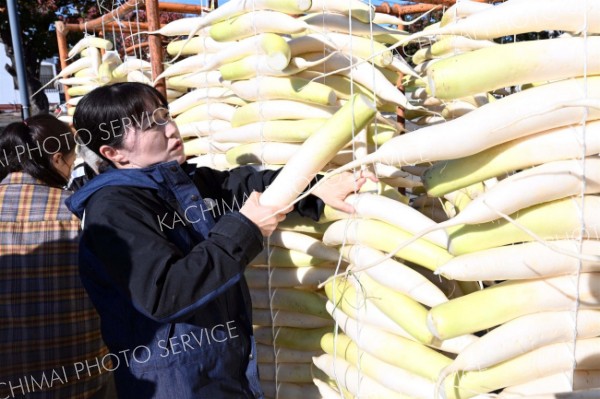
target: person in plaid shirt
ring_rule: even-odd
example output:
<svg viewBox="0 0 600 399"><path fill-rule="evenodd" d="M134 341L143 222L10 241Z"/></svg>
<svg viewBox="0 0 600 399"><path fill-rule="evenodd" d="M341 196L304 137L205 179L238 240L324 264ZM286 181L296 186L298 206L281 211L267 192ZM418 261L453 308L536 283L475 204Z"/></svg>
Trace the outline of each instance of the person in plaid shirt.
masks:
<svg viewBox="0 0 600 399"><path fill-rule="evenodd" d="M62 188L67 185L75 157L75 142L67 125L50 115L40 115L8 126L0 137L0 398L82 398L107 399L116 397L107 348L102 341L98 316L81 283L78 268L78 246L80 222L66 207L64 202L72 194Z"/></svg>

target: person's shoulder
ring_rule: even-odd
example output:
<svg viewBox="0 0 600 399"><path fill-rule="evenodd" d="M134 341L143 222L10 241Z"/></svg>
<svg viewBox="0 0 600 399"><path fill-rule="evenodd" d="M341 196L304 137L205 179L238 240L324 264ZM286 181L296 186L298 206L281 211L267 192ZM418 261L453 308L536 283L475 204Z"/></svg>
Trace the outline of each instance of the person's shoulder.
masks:
<svg viewBox="0 0 600 399"><path fill-rule="evenodd" d="M74 221L79 222L79 220L67 207L65 202L73 193L72 191L53 187L48 187L48 195L49 199L56 199L59 205L57 210L56 217L59 220L70 220ZM49 205L53 201L47 201Z"/></svg>
<svg viewBox="0 0 600 399"><path fill-rule="evenodd" d="M155 207L159 202L156 193L149 189L144 188L116 185L118 186L106 186L101 188L90 196L85 208L87 215L102 214L109 212L112 214L117 214L129 211L143 211Z"/></svg>

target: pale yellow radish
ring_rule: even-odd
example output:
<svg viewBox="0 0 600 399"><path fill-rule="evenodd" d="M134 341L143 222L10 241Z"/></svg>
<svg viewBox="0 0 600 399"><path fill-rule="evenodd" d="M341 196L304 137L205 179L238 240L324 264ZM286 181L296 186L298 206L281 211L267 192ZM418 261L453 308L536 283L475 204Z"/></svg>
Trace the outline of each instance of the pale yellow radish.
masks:
<svg viewBox="0 0 600 399"><path fill-rule="evenodd" d="M368 23L362 22L354 17L349 19L348 16L337 13L331 13L326 9L324 13L319 11L304 18L304 21L311 26L311 30L327 36L332 32L336 32L348 35L352 35L367 38L375 44L381 43L394 44L402 37L408 33L387 28L375 23Z"/></svg>
<svg viewBox="0 0 600 399"><path fill-rule="evenodd" d="M375 330L389 333L417 343L414 337L390 319L371 303L370 299L365 299L363 294L359 292L350 284L338 284L334 285L329 283L325 286L325 290L330 300L326 304L326 309L340 326L369 326ZM435 340L430 346L448 353L459 353L478 338L472 334L459 337L443 341ZM336 305L331 301L335 295ZM343 300L337 299L343 296Z"/></svg>
<svg viewBox="0 0 600 399"><path fill-rule="evenodd" d="M501 217L496 211L506 214L511 214L517 211L534 205L580 194L595 194L600 193L600 157L588 157L585 161L577 160L559 161L546 163L510 176L477 197L472 201L450 222L445 224L446 226L463 224L472 224L483 223L498 219ZM521 193L516 198L514 192Z"/></svg>
<svg viewBox="0 0 600 399"><path fill-rule="evenodd" d="M321 345L325 352L331 355L345 360L359 368L364 374L372 378L383 386L395 392L414 398L426 398L433 397L435 388L433 383L425 378L385 362L370 354L364 351L346 335L342 334L335 335L331 333L324 336L321 342ZM365 396L369 396L368 391Z"/></svg>
<svg viewBox="0 0 600 399"><path fill-rule="evenodd" d="M314 118L316 119L292 120L277 120L256 122L233 128L223 129L212 135L213 140L220 142L229 142L248 143L259 142L263 140L267 141L290 142L303 142L314 132L325 123L326 119Z"/></svg>
<svg viewBox="0 0 600 399"><path fill-rule="evenodd" d="M371 378L363 374L354 366L340 357L325 354L318 357L313 358L313 362L318 368L322 370L331 378L338 381L342 388L348 391L353 397L357 397L365 392L369 392L368 397L374 399L408 399L408 396L397 393L387 388L376 382ZM340 398L339 394L335 398Z"/></svg>
<svg viewBox="0 0 600 399"><path fill-rule="evenodd" d="M219 143L213 142L210 138L204 137L200 137L185 141L183 145L184 147L184 152L186 156L191 156L205 154L223 154L230 150L238 145L237 143Z"/></svg>
<svg viewBox="0 0 600 399"><path fill-rule="evenodd" d="M323 318L329 320L330 318L325 308L326 298L316 292L291 288L276 288L272 290L266 289L255 289L251 291L252 305L257 308L292 311L311 315Z"/></svg>
<svg viewBox="0 0 600 399"><path fill-rule="evenodd" d="M521 316L546 311L559 311L572 309L575 304L576 297L580 299L582 308L600 308L600 276L596 273L583 273L579 276L566 276L528 280L507 281L433 307L429 312L428 319L429 328L434 335L441 339L446 339L487 329L501 324Z"/></svg>
<svg viewBox="0 0 600 399"><path fill-rule="evenodd" d="M252 320L254 325L284 327L307 328L316 328L329 326L333 327L333 322L331 319L327 319L300 312L287 311L278 309L274 310L266 308L267 309L262 309L254 307L252 311ZM282 360L278 360L278 362L282 362Z"/></svg>
<svg viewBox="0 0 600 399"><path fill-rule="evenodd" d="M468 185L517 170L549 162L576 158L582 155L588 156L600 153L600 122L593 121L582 125L571 125L542 132L505 143L466 157L447 161L441 161L435 164L423 174L423 178L428 194L432 196L440 196Z"/></svg>
<svg viewBox="0 0 600 399"><path fill-rule="evenodd" d="M275 68L269 64L269 60L267 56L263 55L255 55L249 56L237 61L223 65L219 70L225 80L229 80L233 81L237 80L248 79L257 76L293 76L299 72L321 64L334 55L332 54L326 56L322 56L312 61L308 61L301 57L293 57L287 67L281 68Z"/></svg>
<svg viewBox="0 0 600 399"><path fill-rule="evenodd" d="M240 60L249 55L265 55L268 65L276 69L283 69L289 64L290 58L290 50L288 44L281 36L271 33L262 34L245 38L215 53L209 54L201 54L193 56L181 61L166 69L156 80L166 77L192 72L204 72L217 69L226 64Z"/></svg>
<svg viewBox="0 0 600 399"><path fill-rule="evenodd" d="M269 239L269 244L306 253L312 256L322 259L337 262L340 257L339 252L333 248L325 246L321 241L302 233L276 230L272 234Z"/></svg>
<svg viewBox="0 0 600 399"><path fill-rule="evenodd" d="M374 219L384 222L411 233L417 233L428 228L433 228L438 225L411 207L398 201L393 200L380 195L375 195L367 193L352 194L345 200L354 207L357 217L368 219ZM447 234L443 231L438 231L432 234L424 236L424 238L442 248L446 248L448 244L448 239ZM333 221L352 217L352 216L326 206L321 221ZM335 178L331 182L325 183L331 187L336 185Z"/></svg>
<svg viewBox="0 0 600 399"><path fill-rule="evenodd" d="M151 66L150 62L143 60L135 58L127 58L123 63L118 66L114 69L112 73L114 78L123 78L127 76L129 72L136 71L151 71Z"/></svg>
<svg viewBox="0 0 600 399"><path fill-rule="evenodd" d="M67 59L69 59L80 53L84 49L92 47L105 50L112 50L113 46L113 43L105 39L97 37L91 36L86 36L77 42L75 46L69 50Z"/></svg>
<svg viewBox="0 0 600 399"><path fill-rule="evenodd" d="M600 95L600 77L591 77L585 80L575 79L553 83L533 88L487 104L461 117L440 125L435 125L399 136L382 145L376 152L329 173L329 177L346 170L350 170L363 164L378 162L396 165L405 165L459 158L477 153L494 146L522 137L553 128L580 122L585 119L590 120L600 119L600 109L564 106L569 102L583 98L586 94L592 98ZM454 145L458 141L462 142L460 146ZM556 92L560 92L562 96L556 96ZM498 121L498 115L502 115L502 119Z"/></svg>
<svg viewBox="0 0 600 399"><path fill-rule="evenodd" d="M244 100L251 101L286 100L296 101L326 105L335 105L337 97L333 90L324 84L313 82L297 77L258 77L253 79L236 81L227 86L238 96Z"/></svg>
<svg viewBox="0 0 600 399"><path fill-rule="evenodd" d="M256 11L250 11L237 17L214 24L210 28L210 37L217 41L231 41L243 39L262 33L292 34L304 32L310 27L303 21L281 12L273 11L260 10Z"/></svg>
<svg viewBox="0 0 600 399"><path fill-rule="evenodd" d="M282 267L276 265L270 269L267 267L253 267L246 270L245 274L248 285L252 288L284 288L299 287L316 289L320 283L324 282L332 273L331 267L300 267L296 268L286 267Z"/></svg>
<svg viewBox="0 0 600 399"><path fill-rule="evenodd" d="M357 244L361 244L368 245L378 250L387 252L393 250L398 242L402 242L412 237L411 233L399 228L380 221L364 219L359 219L355 220L341 220L333 223L327 230L324 236L323 240L326 245ZM419 239L398 251L392 255L420 265L433 270L453 257L444 249L423 239ZM385 259L374 259L372 263L385 260Z"/></svg>
<svg viewBox="0 0 600 399"><path fill-rule="evenodd" d="M320 350L310 351L296 350L285 348L276 348L262 344L257 345L258 362L265 363L279 362L286 363L310 363L313 356L317 356L323 352Z"/></svg>
<svg viewBox="0 0 600 399"><path fill-rule="evenodd" d="M322 267L331 263L323 259L320 259L302 252L274 246L272 247L266 248L250 263L253 265L275 265L278 267L290 267L290 268L315 266Z"/></svg>
<svg viewBox="0 0 600 399"><path fill-rule="evenodd" d="M510 398L519 398L526 397L534 399L550 398L551 399L555 398L559 395L573 399L594 399L600 393L598 389L600 385L600 370L568 370L559 373L525 382L521 384L510 386L504 389L498 397L503 399Z"/></svg>
<svg viewBox="0 0 600 399"><path fill-rule="evenodd" d="M97 76L98 68L100 64L100 58L99 51L94 51L89 57L82 57L75 61L71 63L64 68L53 78L34 93L30 96L32 98L51 84L57 80L62 78L66 78L71 75L73 75L80 71L88 69L92 71L91 76Z"/></svg>
<svg viewBox="0 0 600 399"><path fill-rule="evenodd" d="M208 120L178 125L179 132L182 137L198 137L210 135L215 141L217 141L214 136L220 132L231 129L231 124L227 121L216 119L212 120ZM222 140L218 142L235 142L235 140Z"/></svg>
<svg viewBox="0 0 600 399"><path fill-rule="evenodd" d="M559 343L545 346L481 371L473 371L454 375L446 382L454 387L451 392L458 398L464 399L473 397L480 393L486 393L512 385L521 384L525 382L563 372L572 370L574 365L583 370L589 370L598 369L599 363L596 355L598 346L600 342L599 338L577 340L575 347L572 342Z"/></svg>
<svg viewBox="0 0 600 399"><path fill-rule="evenodd" d="M67 90L67 94L70 96L83 96L89 93L100 86L101 85L97 84L91 83L93 84L85 85L81 85L69 87Z"/></svg>
<svg viewBox="0 0 600 399"><path fill-rule="evenodd" d="M307 139L302 146L284 167L278 176L261 196L261 204L276 206L286 206L303 191L313 178L325 165L352 137L355 133L363 129L375 116L376 110L362 95L357 95L350 100L338 111L320 128ZM311 162L305 162L310 156Z"/></svg>
<svg viewBox="0 0 600 399"><path fill-rule="evenodd" d="M308 13L319 13L328 12L337 13L353 17L364 23L370 23L373 19L375 14L375 10L373 6L362 1L358 0L349 0L342 3L336 0L312 0L311 5L308 10L305 11Z"/></svg>
<svg viewBox="0 0 600 399"><path fill-rule="evenodd" d="M424 30L408 37L392 47L426 36L441 35L460 35L475 39L490 39L523 33L547 30L558 30L572 32L579 32L586 26L588 33L600 33L600 5L595 2L580 1L566 4L563 0L511 0L496 6L488 8L447 24L439 29Z"/></svg>
<svg viewBox="0 0 600 399"><path fill-rule="evenodd" d="M221 102L222 99L234 95L232 91L224 87L213 87L209 88L201 88L193 90L180 97L176 100L169 103L169 111L174 116L178 115L200 104L214 102Z"/></svg>
<svg viewBox="0 0 600 399"><path fill-rule="evenodd" d="M437 269L436 273L448 278L464 281L475 281L531 279L556 276L576 273L581 265L581 272L600 272L600 241L594 240L583 240L581 248L578 240L558 240L544 244L537 242L531 242L493 248L455 257ZM584 255L581 263L577 255Z"/></svg>
<svg viewBox="0 0 600 399"><path fill-rule="evenodd" d="M336 106L328 106L288 100L272 100L268 101L257 101L236 109L231 121L233 127L237 127L261 121L286 120L299 120L308 118L327 119L332 117L340 107Z"/></svg>
<svg viewBox="0 0 600 399"><path fill-rule="evenodd" d="M148 85L152 85L151 75L147 72L143 72L139 70L133 70L128 73L126 78L128 82L135 82L142 83Z"/></svg>
<svg viewBox="0 0 600 399"><path fill-rule="evenodd" d="M311 351L320 349L320 341L322 336L330 332L331 327L325 327L309 329L304 328L282 327L261 326L259 327L254 327L254 335L257 342L267 345L274 345L277 347L300 350Z"/></svg>
<svg viewBox="0 0 600 399"><path fill-rule="evenodd" d="M379 99L404 107L413 108L407 101L405 96L390 82L381 71L375 68L368 63L360 62L359 58L353 57L349 58L341 54L333 53L325 62L312 68L318 72L335 73L344 75L355 81L374 93ZM313 53L314 54L306 57L310 61L316 60L321 55Z"/></svg>
<svg viewBox="0 0 600 399"><path fill-rule="evenodd" d="M595 239L600 239L600 196L587 195L582 203L581 198L567 198L532 206L512 214L511 218L518 223L518 227L512 222L504 219L476 225L462 225L458 227L450 228L449 252L455 255L463 254L514 243L535 241L537 239L549 240L566 239L576 239L582 234L582 238ZM551 219L553 223L546 223ZM581 230L584 225L586 230Z"/></svg>
<svg viewBox="0 0 600 399"><path fill-rule="evenodd" d="M308 383L312 382L313 375L312 374L312 365L311 361L306 363L279 363L275 364L261 363L258 364L258 370L261 377L262 378L268 381L274 381L292 383Z"/></svg>
<svg viewBox="0 0 600 399"><path fill-rule="evenodd" d="M167 85L176 87L195 88L215 87L219 87L223 85L223 80L220 72L218 71L195 72L174 76L166 79Z"/></svg>
<svg viewBox="0 0 600 399"><path fill-rule="evenodd" d="M196 33L202 29L244 13L248 13L257 10L273 10L294 15L303 13L311 7L312 0L231 0L209 13L200 18L193 28L189 31L188 40L191 40Z"/></svg>
<svg viewBox="0 0 600 399"><path fill-rule="evenodd" d="M235 42L218 42L211 38L206 36L197 36L188 41L187 39L181 40L172 40L167 46L167 53L172 56L175 56L180 53L182 55L195 55L201 53L215 53L231 46ZM189 30L189 25L185 28Z"/></svg>
<svg viewBox="0 0 600 399"><path fill-rule="evenodd" d="M436 351L422 344L402 337L397 335L391 334L367 325L361 326L359 322L348 317L343 324L339 324L345 334L360 347L364 351L391 365L401 368L431 381L435 381L439 372L445 367L451 364L451 359Z"/></svg>
<svg viewBox="0 0 600 399"><path fill-rule="evenodd" d="M230 149L226 154L226 158L229 163L242 165L251 164L263 164L263 163L279 165L285 165L299 150L302 144L294 143L268 142L258 142L254 143L242 144Z"/></svg>
<svg viewBox="0 0 600 399"><path fill-rule="evenodd" d="M582 38L563 38L512 43L480 49L441 60L427 69L428 90L433 96L443 99L455 99L472 94L494 90L499 88L533 82L558 80L581 76L585 73L595 75L600 74L600 37L591 37ZM583 68L581 60L587 60Z"/></svg>
<svg viewBox="0 0 600 399"><path fill-rule="evenodd" d="M492 5L487 3L482 3L477 1L467 0L461 0L450 7L445 11L440 22L440 26L443 26L455 21L463 18L475 13L485 10L489 9Z"/></svg>
<svg viewBox="0 0 600 399"><path fill-rule="evenodd" d="M362 272L374 280L398 293L402 293L429 307L435 306L448 300L442 291L421 274L409 267L392 259L387 260ZM384 257L384 253L364 245L348 245L341 248L341 251L345 258L353 265L360 268L371 263L374 259L378 259Z"/></svg>
<svg viewBox="0 0 600 399"><path fill-rule="evenodd" d="M552 344L573 341L576 333L577 339L593 338L600 335L600 310L592 310L582 309L575 315L573 311L544 312L528 314L507 322L487 333L461 351L451 364L442 372L443 376L460 371L475 371L485 369L534 350Z"/></svg>
<svg viewBox="0 0 600 399"><path fill-rule="evenodd" d="M300 36L289 41L290 50L293 57L300 56L307 53L322 52L326 50L337 51L348 56L352 56L371 61L371 60L377 65L383 67L390 65L392 61L393 55L386 47L380 43L374 42L366 38L338 33L328 32L326 35L318 33L309 34Z"/></svg>
<svg viewBox="0 0 600 399"><path fill-rule="evenodd" d="M199 121L215 119L219 119L227 121L231 121L236 110L236 108L230 105L221 103L209 103L195 106L179 115L175 118L175 122L179 125Z"/></svg>

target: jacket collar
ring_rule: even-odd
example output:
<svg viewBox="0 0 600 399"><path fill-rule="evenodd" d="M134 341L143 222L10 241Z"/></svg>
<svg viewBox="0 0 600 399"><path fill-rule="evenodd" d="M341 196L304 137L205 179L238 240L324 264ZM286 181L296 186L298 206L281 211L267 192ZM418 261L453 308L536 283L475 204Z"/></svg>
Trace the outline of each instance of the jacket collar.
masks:
<svg viewBox="0 0 600 399"><path fill-rule="evenodd" d="M153 189L159 191L164 189L168 184L164 178L163 170L183 169L188 175L193 174L194 168L187 164L181 165L176 161L168 161L170 162L161 163L144 168L130 169L123 169L111 168L101 174L96 176L88 182L72 196L67 199L66 204L70 211L77 215L81 220L87 203L91 196L104 187L113 186L124 186Z"/></svg>

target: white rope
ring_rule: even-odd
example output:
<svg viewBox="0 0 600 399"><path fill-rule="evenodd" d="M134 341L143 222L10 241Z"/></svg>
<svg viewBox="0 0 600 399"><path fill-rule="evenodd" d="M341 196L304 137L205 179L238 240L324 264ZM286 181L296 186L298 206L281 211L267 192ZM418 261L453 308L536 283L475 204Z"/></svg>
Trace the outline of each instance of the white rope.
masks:
<svg viewBox="0 0 600 399"><path fill-rule="evenodd" d="M272 278L275 271L275 266L271 262L270 251L272 247L270 237L266 238L267 268L267 287L269 298L269 311L270 315L272 336L273 336L272 347L274 358L274 375L275 399L279 399L279 372L278 363L279 351L276 344L276 338L280 331L275 322L278 311L275 311L273 306L274 296L277 288L273 289ZM265 160L266 150L266 142L264 132L264 126L265 119L264 112L262 87L261 82L264 76L258 72L255 77L258 89L256 99L258 103L258 119L261 124L259 133L260 151L260 159L263 170L266 170L266 164ZM255 70L259 72L260 58L260 41L256 39L256 65ZM256 19L252 17L252 27L255 39L259 34ZM252 13L257 12L255 0L252 0Z"/></svg>
<svg viewBox="0 0 600 399"><path fill-rule="evenodd" d="M582 118L581 143L581 157L582 181L580 215L581 225L578 243L579 255L583 255L583 240L586 233L585 212L585 195L587 182L586 175L586 132L587 120L589 109L585 107ZM575 370L577 365L576 356L578 318L578 313L580 306L580 278L583 266L583 261L580 257L578 261L576 275L576 296L574 314L573 341L573 357L572 372L570 376L571 380L571 388L574 389ZM583 76L584 94L584 98L588 100L588 66L587 66L589 55L588 26L588 0L586 0L585 8L583 33L584 41Z"/></svg>
<svg viewBox="0 0 600 399"><path fill-rule="evenodd" d="M126 55L125 46L125 37L123 31L120 14L116 13L115 16L115 22L119 28L119 33L121 38L121 42L123 46L124 57L124 59ZM116 6L117 8L121 5L117 4ZM137 4L136 2L136 6L137 8ZM115 49L116 51L116 47L115 45Z"/></svg>
<svg viewBox="0 0 600 399"><path fill-rule="evenodd" d="M99 0L96 1L100 16L101 14L101 16L109 9L107 9L101 4ZM105 23L103 18L101 18L101 23L103 39L104 37L106 40L106 36Z"/></svg>
<svg viewBox="0 0 600 399"><path fill-rule="evenodd" d="M139 58L138 55L137 50L135 46L135 39L132 34L132 44L134 52L134 57L141 59L142 59L143 56L142 39L141 35L137 35L138 39L139 51ZM136 1L135 6L136 24L137 32L141 31L140 25L138 4ZM130 22L130 29L132 32L131 24ZM160 25L159 28L160 30Z"/></svg>

